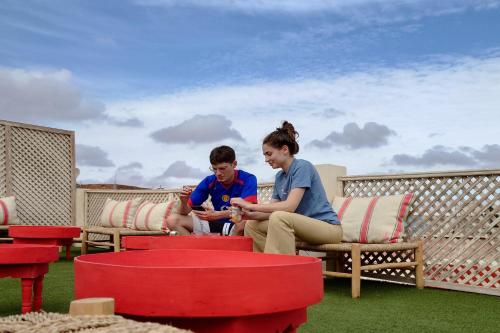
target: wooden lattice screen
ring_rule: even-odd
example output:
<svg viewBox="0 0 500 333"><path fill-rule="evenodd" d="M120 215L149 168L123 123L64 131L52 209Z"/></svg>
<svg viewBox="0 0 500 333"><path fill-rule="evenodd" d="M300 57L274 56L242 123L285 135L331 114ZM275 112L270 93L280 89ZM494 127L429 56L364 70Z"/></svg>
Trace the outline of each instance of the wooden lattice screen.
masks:
<svg viewBox="0 0 500 333"><path fill-rule="evenodd" d="M106 200L108 198L115 200L130 200L136 198L141 198L155 203L162 202L175 198L178 198L180 189L173 189L171 190L91 190L86 190L84 201L86 206L84 220L85 226L94 226L99 225L99 219ZM260 202L268 202L271 200L272 190L272 184L260 184L258 187L258 196ZM210 204L208 199L206 203Z"/></svg>
<svg viewBox="0 0 500 333"><path fill-rule="evenodd" d="M74 132L12 122L0 121L0 196L7 196L14 195L16 199L18 217L21 224L32 225L70 225L75 223L75 179Z"/></svg>
<svg viewBox="0 0 500 333"><path fill-rule="evenodd" d="M138 198L156 203L167 201L178 197L179 193L178 190L86 190L85 193L85 225L87 227L100 225L99 220L101 214L106 200L108 198L119 201L123 201Z"/></svg>
<svg viewBox="0 0 500 333"><path fill-rule="evenodd" d="M424 239L425 279L426 285L450 289L500 295L500 170L486 170L482 171L435 173L426 173L399 175L340 177L343 187L344 196L362 197L409 193L415 193L415 201L408 217L406 229L407 239ZM409 271L401 270L382 270L373 273L371 276L388 280L406 281L411 277ZM391 253L380 253L373 255L365 255L363 265L374 264L382 258L398 261L406 260L406 253L399 257Z"/></svg>
<svg viewBox="0 0 500 333"><path fill-rule="evenodd" d="M6 144L5 135L6 129L5 125L4 125L0 123L0 197L6 196L7 192L6 179L7 178L6 171Z"/></svg>

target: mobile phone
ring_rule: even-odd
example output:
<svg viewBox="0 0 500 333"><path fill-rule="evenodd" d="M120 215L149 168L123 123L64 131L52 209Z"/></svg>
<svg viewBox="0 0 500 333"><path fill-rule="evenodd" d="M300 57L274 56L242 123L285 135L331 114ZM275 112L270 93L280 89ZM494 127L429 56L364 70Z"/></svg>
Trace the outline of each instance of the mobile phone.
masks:
<svg viewBox="0 0 500 333"><path fill-rule="evenodd" d="M192 206L191 208L192 210L201 211L205 211L205 208L201 206Z"/></svg>

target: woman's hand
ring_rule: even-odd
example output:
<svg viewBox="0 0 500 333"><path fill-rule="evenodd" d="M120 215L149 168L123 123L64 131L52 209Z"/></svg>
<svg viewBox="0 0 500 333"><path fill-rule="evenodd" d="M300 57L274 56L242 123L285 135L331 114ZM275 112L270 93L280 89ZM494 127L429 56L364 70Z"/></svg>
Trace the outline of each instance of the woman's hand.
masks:
<svg viewBox="0 0 500 333"><path fill-rule="evenodd" d="M248 202L241 198L237 197L238 198L232 198L230 202L232 206L237 206L247 210L248 210L252 209L250 208L252 204Z"/></svg>
<svg viewBox="0 0 500 333"><path fill-rule="evenodd" d="M258 220L260 214L257 212L249 210L243 209L242 212L242 219L245 220Z"/></svg>

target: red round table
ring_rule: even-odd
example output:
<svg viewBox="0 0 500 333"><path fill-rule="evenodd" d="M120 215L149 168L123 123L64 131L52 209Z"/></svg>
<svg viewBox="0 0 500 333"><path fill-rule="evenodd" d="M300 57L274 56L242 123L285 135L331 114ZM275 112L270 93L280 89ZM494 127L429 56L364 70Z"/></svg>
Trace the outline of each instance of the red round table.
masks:
<svg viewBox="0 0 500 333"><path fill-rule="evenodd" d="M72 226L11 226L8 232L9 236L13 238L14 244L39 244L63 246L66 246L66 259L70 261L71 255L70 249L73 242L73 238L79 237L81 231L80 227Z"/></svg>
<svg viewBox="0 0 500 333"><path fill-rule="evenodd" d="M294 332L303 323L307 321L307 306L317 303L323 298L323 282L321 262L318 258L294 256L265 254L240 251L194 250L147 250L83 255L75 258L75 295L77 299L95 297L111 297L115 299L115 312L137 319L157 321L203 333L221 332L258 333Z"/></svg>
<svg viewBox="0 0 500 333"><path fill-rule="evenodd" d="M59 248L56 246L17 244L0 244L0 278L6 277L21 278L22 294L22 313L41 310L42 301L42 293L44 276L48 271L48 263L57 261L59 257Z"/></svg>
<svg viewBox="0 0 500 333"><path fill-rule="evenodd" d="M253 248L252 237L236 236L202 235L190 235L188 236L127 236L123 238L123 247L127 250L138 250L161 249L190 249L213 250L247 251L252 252Z"/></svg>

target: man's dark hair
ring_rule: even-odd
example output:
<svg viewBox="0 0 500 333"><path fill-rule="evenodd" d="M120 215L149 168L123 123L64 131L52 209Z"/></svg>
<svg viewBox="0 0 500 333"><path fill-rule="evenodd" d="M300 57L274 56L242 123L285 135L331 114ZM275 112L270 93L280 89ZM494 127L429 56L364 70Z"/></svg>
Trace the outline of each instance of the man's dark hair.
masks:
<svg viewBox="0 0 500 333"><path fill-rule="evenodd" d="M213 165L223 163L232 163L236 160L235 152L231 147L227 146L220 146L213 149L210 154L210 163Z"/></svg>

